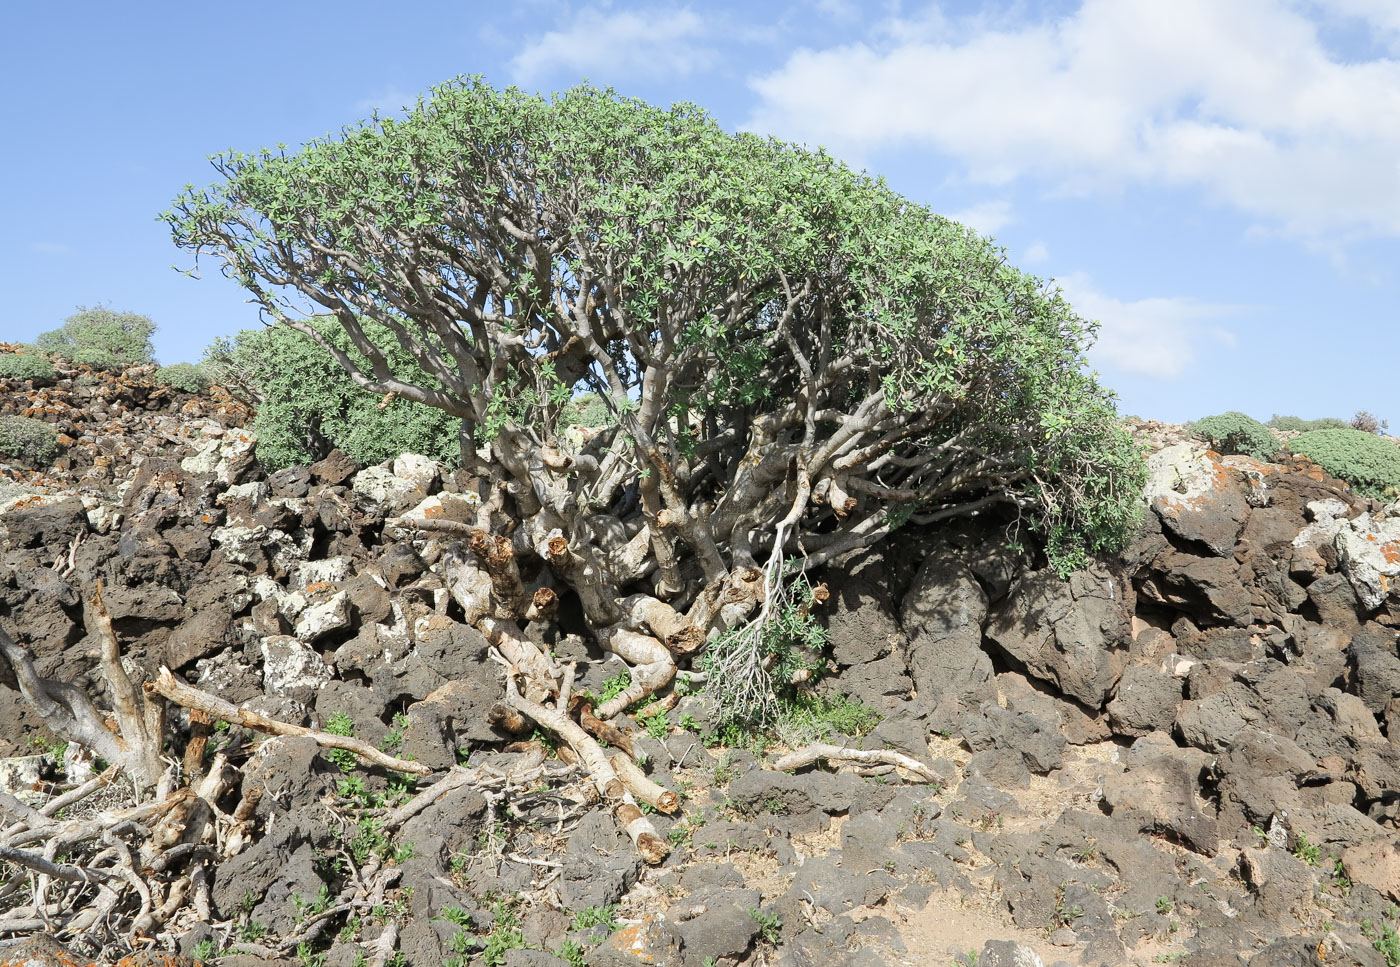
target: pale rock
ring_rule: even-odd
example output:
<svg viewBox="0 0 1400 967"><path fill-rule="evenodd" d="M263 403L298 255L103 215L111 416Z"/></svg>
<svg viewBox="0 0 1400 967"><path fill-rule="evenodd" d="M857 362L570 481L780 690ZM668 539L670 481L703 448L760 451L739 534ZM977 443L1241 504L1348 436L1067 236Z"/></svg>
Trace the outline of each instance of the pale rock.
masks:
<svg viewBox="0 0 1400 967"><path fill-rule="evenodd" d="M339 591L323 602L308 605L298 618L295 627L297 636L306 641L315 641L334 631L344 629L350 625L350 603L348 593L344 591Z"/></svg>
<svg viewBox="0 0 1400 967"><path fill-rule="evenodd" d="M335 584L345 580L351 576L353 568L353 560L347 556L335 556L320 560L299 562L291 570L292 582L296 588L303 589L314 584Z"/></svg>
<svg viewBox="0 0 1400 967"><path fill-rule="evenodd" d="M1354 520L1342 522L1334 539L1340 569L1350 582L1363 606L1369 611L1379 608L1390 594L1400 589L1396 579L1400 576L1400 517L1384 516L1378 519L1369 514L1364 514Z"/></svg>
<svg viewBox="0 0 1400 967"><path fill-rule="evenodd" d="M0 759L0 788L8 792L29 805L39 806L46 798L41 791L43 769L50 758L47 754L37 754Z"/></svg>
<svg viewBox="0 0 1400 967"><path fill-rule="evenodd" d="M212 473L221 483L228 485L235 484L240 476L250 468L253 462L253 451L257 438L255 434L243 429L229 429L221 436L209 439L202 443L195 454L181 461L181 468L189 473L196 474Z"/></svg>
<svg viewBox="0 0 1400 967"><path fill-rule="evenodd" d="M415 482L398 477L392 470L381 466L373 466L360 471L353 479L352 490L358 496L381 507L388 516L395 516L419 504L427 495Z"/></svg>
<svg viewBox="0 0 1400 967"><path fill-rule="evenodd" d="M215 528L211 535L211 540L220 546L227 560L232 563L244 565L254 565L263 558L263 547L268 541L269 528L261 525L237 524Z"/></svg>
<svg viewBox="0 0 1400 967"><path fill-rule="evenodd" d="M392 469L394 476L411 483L425 494L433 494L441 485L443 469L441 465L432 459L418 454L406 453L396 458L393 462Z"/></svg>
<svg viewBox="0 0 1400 967"><path fill-rule="evenodd" d="M260 645L263 661L264 686L267 694L291 698L304 702L313 698L317 690L333 678L333 670L316 651L295 637L282 635L264 637Z"/></svg>

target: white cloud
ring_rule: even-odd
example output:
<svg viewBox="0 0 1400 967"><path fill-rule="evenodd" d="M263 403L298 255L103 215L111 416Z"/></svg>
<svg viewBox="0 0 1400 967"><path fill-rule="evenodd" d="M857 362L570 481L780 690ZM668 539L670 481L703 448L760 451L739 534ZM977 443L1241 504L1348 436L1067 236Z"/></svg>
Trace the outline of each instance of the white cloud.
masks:
<svg viewBox="0 0 1400 967"><path fill-rule="evenodd" d="M1043 263L1049 260L1050 255L1046 244L1042 241L1035 241L1028 246L1023 255L1022 260L1029 264L1036 264Z"/></svg>
<svg viewBox="0 0 1400 967"><path fill-rule="evenodd" d="M41 254L50 255L67 255L71 253L71 247L66 244L46 241L31 242L28 247L33 251Z"/></svg>
<svg viewBox="0 0 1400 967"><path fill-rule="evenodd" d="M945 217L964 224L985 236L992 236L1003 227L1013 221L1010 203L1004 200L981 202L961 211L945 213Z"/></svg>
<svg viewBox="0 0 1400 967"><path fill-rule="evenodd" d="M705 41L710 31L705 20L688 8L654 9L643 14L629 11L612 12L592 7L581 10L565 28L548 32L524 47L509 63L514 82L529 85L550 76L570 75L576 79L586 76L610 79L685 75L712 65L716 53Z"/></svg>
<svg viewBox="0 0 1400 967"><path fill-rule="evenodd" d="M1071 192L1094 193L1136 182L1159 187L1190 187L1294 237L1400 235L1400 59L1343 60L1329 53L1318 34L1326 17L1345 15L1400 29L1394 0L1326 0L1329 13L1281 0L1085 0L1075 13L1051 22L947 21L938 16L876 24L867 40L819 50L799 49L774 71L749 80L759 99L746 127L826 145L849 156L898 145L932 146L959 161L968 179L996 184L1031 175Z"/></svg>
<svg viewBox="0 0 1400 967"><path fill-rule="evenodd" d="M405 108L414 106L418 99L418 94L408 94L396 87L391 86L377 94L357 101L355 105L356 110L368 113L374 111L382 115L391 114L396 114Z"/></svg>
<svg viewBox="0 0 1400 967"><path fill-rule="evenodd" d="M1239 307L1208 303L1185 297L1153 297L1126 302L1097 291L1088 275L1076 273L1056 281L1070 303L1081 316L1101 323L1097 341L1088 354L1098 364L1124 373L1160 380L1173 380L1181 377L1196 356L1196 345L1205 337L1225 346L1234 347L1234 334L1217 326L1201 325L1204 321L1239 312Z"/></svg>

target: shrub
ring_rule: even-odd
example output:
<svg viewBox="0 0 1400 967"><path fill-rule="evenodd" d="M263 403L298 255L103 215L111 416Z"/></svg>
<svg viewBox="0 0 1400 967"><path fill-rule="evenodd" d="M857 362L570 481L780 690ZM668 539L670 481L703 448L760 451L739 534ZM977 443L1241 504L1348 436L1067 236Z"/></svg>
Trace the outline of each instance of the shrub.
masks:
<svg viewBox="0 0 1400 967"><path fill-rule="evenodd" d="M1357 411L1350 422L1351 427L1366 433L1379 434L1388 428L1388 421L1381 420L1369 412L1363 410Z"/></svg>
<svg viewBox="0 0 1400 967"><path fill-rule="evenodd" d="M458 432L460 421L435 408L404 399L366 394L325 350L298 332L279 327L239 332L233 341L220 340L206 352L205 369L213 379L253 405L257 413L250 427L258 434L258 457L270 470L313 461L337 446L361 463L374 464L413 451L455 465L460 455ZM396 368L414 371L420 379L426 379L407 353L395 350L393 340L382 327L365 323ZM368 365L339 326L321 323L325 337L361 365Z"/></svg>
<svg viewBox="0 0 1400 967"><path fill-rule="evenodd" d="M59 451L55 429L49 424L41 420L15 416L0 417L0 458L19 460L34 466L46 465L52 461Z"/></svg>
<svg viewBox="0 0 1400 967"><path fill-rule="evenodd" d="M55 378L55 371L52 363L44 354L34 352L0 354L0 378L20 380L46 380Z"/></svg>
<svg viewBox="0 0 1400 967"><path fill-rule="evenodd" d="M1208 441L1214 449L1223 454L1241 454L1264 460L1271 458L1279 448L1278 441L1263 424L1238 411L1229 412L1204 418L1189 425L1190 432L1197 439Z"/></svg>
<svg viewBox="0 0 1400 967"><path fill-rule="evenodd" d="M76 364L87 365L97 369L117 371L152 361L151 337L157 326L147 317L127 312L117 312L105 307L89 308L79 307L78 312L68 318L61 328L40 334L37 345L45 351L62 356Z"/></svg>
<svg viewBox="0 0 1400 967"><path fill-rule="evenodd" d="M1325 418L1313 420L1304 420L1295 416L1282 416L1275 414L1267 424L1271 428L1283 431L1305 432L1324 429L1343 429L1352 426L1348 422L1335 418Z"/></svg>
<svg viewBox="0 0 1400 967"><path fill-rule="evenodd" d="M187 363L176 363L158 368L153 376L157 381L189 393L201 393L208 389L211 380L202 365Z"/></svg>
<svg viewBox="0 0 1400 967"><path fill-rule="evenodd" d="M1293 454L1307 457L1330 474L1348 482L1357 493L1378 498L1385 497L1388 488L1400 488L1400 447L1373 434L1347 427L1340 429L1324 429L1303 433L1289 442L1288 447Z"/></svg>

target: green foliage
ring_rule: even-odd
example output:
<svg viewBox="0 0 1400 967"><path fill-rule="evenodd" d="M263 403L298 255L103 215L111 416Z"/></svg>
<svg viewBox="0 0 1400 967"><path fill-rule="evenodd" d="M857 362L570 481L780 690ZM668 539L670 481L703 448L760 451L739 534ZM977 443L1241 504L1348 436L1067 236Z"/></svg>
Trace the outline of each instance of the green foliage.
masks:
<svg viewBox="0 0 1400 967"><path fill-rule="evenodd" d="M25 380L52 380L55 376L54 366L47 356L40 352L0 353L0 379Z"/></svg>
<svg viewBox="0 0 1400 967"><path fill-rule="evenodd" d="M756 908L749 908L749 915L757 922L760 938L774 945L780 945L782 941L781 931L783 922L779 914L775 912L763 912Z"/></svg>
<svg viewBox="0 0 1400 967"><path fill-rule="evenodd" d="M587 963L586 953L583 947L571 939L565 939L555 951L555 955L568 963L573 967L586 967Z"/></svg>
<svg viewBox="0 0 1400 967"><path fill-rule="evenodd" d="M859 699L839 694L816 695L805 692L799 692L782 700L778 724L776 730L786 744L794 748L829 738L836 734L857 738L866 735L878 725L882 718L879 712L863 704Z"/></svg>
<svg viewBox="0 0 1400 967"><path fill-rule="evenodd" d="M366 319L389 328L395 338L370 337L385 354L370 365L344 357L379 394L398 385L473 423L478 441L530 451L552 438L578 390L605 391L624 425L610 436L638 465L675 463L728 436L740 447L757 420L803 410L790 402L812 396L811 454L841 431L842 418L864 408L872 424L859 432L870 444L896 425L905 430L861 513L841 526L877 525L891 504L906 505L916 521L948 515L979 501L1015 503L1042 535L1062 572L1125 543L1137 522L1144 461L1084 358L1097 326L1076 314L1059 291L1007 264L1003 249L825 154L748 133L730 134L692 103L665 110L586 85L548 99L466 78L437 87L403 118L376 118L295 150L232 151L213 160L224 181L201 191L189 185L165 216L178 245L219 258L273 320L298 325L293 307L311 300L335 314L326 331ZM629 407L645 415L656 449L631 430ZM874 449L852 475L873 474ZM304 431L312 419L273 420ZM804 376L807 361L816 361L821 374ZM311 413L337 409L317 399Z"/></svg>
<svg viewBox="0 0 1400 967"><path fill-rule="evenodd" d="M715 703L720 734L730 729L771 728L780 717L782 701L796 694L800 686L810 684L823 667L828 632L816 619L812 611L827 590L813 586L803 573L788 578L775 594L765 621L731 629L709 644L699 662L706 676L705 691Z"/></svg>
<svg viewBox="0 0 1400 967"><path fill-rule="evenodd" d="M353 719L347 714L343 712L336 712L331 714L325 724L325 731L331 734L348 737L354 736L355 732ZM354 753L344 749L331 749L326 752L326 758L346 773L353 771L357 764L358 758ZM348 794L343 791L342 795L353 794L353 790Z"/></svg>
<svg viewBox="0 0 1400 967"><path fill-rule="evenodd" d="M159 367L154 374L155 380L186 392L196 394L206 392L211 382L208 374L202 365L187 363L176 363L171 365Z"/></svg>
<svg viewBox="0 0 1400 967"><path fill-rule="evenodd" d="M1267 422L1269 427L1283 431L1289 431L1306 432L1323 429L1342 429L1349 428L1350 424L1345 421L1335 418L1325 418L1313 420L1304 420L1295 416L1281 416L1276 414Z"/></svg>
<svg viewBox="0 0 1400 967"><path fill-rule="evenodd" d="M573 915L571 930L584 930L601 925L611 931L615 930L617 926L616 921L617 905L607 905L599 907L590 907Z"/></svg>
<svg viewBox="0 0 1400 967"><path fill-rule="evenodd" d="M1235 410L1221 414L1207 417L1190 424L1188 428L1193 437L1209 442L1214 449L1223 454L1242 454L1262 460L1269 460L1281 446L1267 427L1243 413Z"/></svg>
<svg viewBox="0 0 1400 967"><path fill-rule="evenodd" d="M1288 442L1289 450L1295 455L1303 455L1319 465L1328 473L1349 483L1358 494L1384 499L1389 488L1400 488L1400 446L1373 434L1347 427L1306 432Z"/></svg>
<svg viewBox="0 0 1400 967"><path fill-rule="evenodd" d="M1363 920L1360 925L1361 934L1371 940L1373 948L1382 954L1388 967L1400 967L1400 934L1390 922L1383 922L1378 932L1375 926L1374 921L1368 918Z"/></svg>
<svg viewBox="0 0 1400 967"><path fill-rule="evenodd" d="M213 939L206 939L196 943L192 949L191 954L195 961L211 965L220 958L220 948L218 942Z"/></svg>
<svg viewBox="0 0 1400 967"><path fill-rule="evenodd" d="M1312 866L1317 865L1320 859L1320 847L1310 842L1306 835L1300 832L1297 835L1293 849L1293 855L1307 865Z"/></svg>
<svg viewBox="0 0 1400 967"><path fill-rule="evenodd" d="M314 461L337 446L361 463L374 464L412 451L454 466L460 456L458 437L459 421L440 410L402 398L371 395L360 389L328 352L304 334L281 327L243 331L231 340L220 340L206 350L204 366L213 379L256 408L251 428L258 434L258 457L270 470ZM397 346L386 328L367 322L363 326L394 366L427 380L410 355ZM363 365L369 365L340 327L323 320L313 325L329 343Z"/></svg>
<svg viewBox="0 0 1400 967"><path fill-rule="evenodd" d="M51 425L41 420L11 415L0 417L0 458L21 461L33 466L46 466L59 454L56 430Z"/></svg>
<svg viewBox="0 0 1400 967"><path fill-rule="evenodd" d="M151 363L153 350L151 337L157 327L148 317L128 312L117 312L106 307L81 308L67 319L62 327L40 334L35 342L42 350L66 358L74 363L104 370L119 371L131 366Z"/></svg>

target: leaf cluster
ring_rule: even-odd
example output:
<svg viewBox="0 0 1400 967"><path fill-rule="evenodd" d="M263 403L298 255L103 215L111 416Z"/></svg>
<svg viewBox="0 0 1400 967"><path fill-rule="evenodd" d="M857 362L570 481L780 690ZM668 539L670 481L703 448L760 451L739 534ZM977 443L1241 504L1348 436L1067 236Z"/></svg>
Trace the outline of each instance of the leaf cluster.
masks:
<svg viewBox="0 0 1400 967"><path fill-rule="evenodd" d="M46 466L59 454L59 446L55 429L45 421L12 415L0 416L0 458L22 461L32 466Z"/></svg>
<svg viewBox="0 0 1400 967"><path fill-rule="evenodd" d="M16 380L37 380L41 381L52 380L55 376L55 369L49 358L41 352L27 351L25 352L0 354L0 378Z"/></svg>
<svg viewBox="0 0 1400 967"><path fill-rule="evenodd" d="M1305 456L1320 466L1328 473L1350 483L1357 493L1376 498L1392 497L1400 486L1400 446L1373 434L1347 427L1312 431L1301 434L1289 442L1289 449L1294 455Z"/></svg>
<svg viewBox="0 0 1400 967"><path fill-rule="evenodd" d="M251 427L258 435L258 456L271 469L313 462L338 447L363 464L375 464L407 452L418 453L454 465L459 453L457 438L459 421L440 410L408 400L367 395L337 362L312 340L293 330L276 327L239 332L232 340L220 340L206 350L203 367L214 380L256 407ZM354 358L358 354L343 330L327 320L317 324L328 340ZM366 326L376 339L391 347L386 333L369 322ZM411 357L386 349L397 364L409 369Z"/></svg>
<svg viewBox="0 0 1400 967"><path fill-rule="evenodd" d="M129 312L117 312L105 306L90 308L80 307L60 328L42 333L36 338L36 344L41 350L67 359L76 365L86 365L99 370L120 371L132 366L151 363L153 351L151 338L156 329L155 323L145 316Z"/></svg>
<svg viewBox="0 0 1400 967"><path fill-rule="evenodd" d="M1209 442L1214 449L1223 454L1240 454L1267 461L1279 450L1280 444L1267 427L1243 413L1235 410L1221 414L1207 417L1188 425L1188 431L1197 439Z"/></svg>

